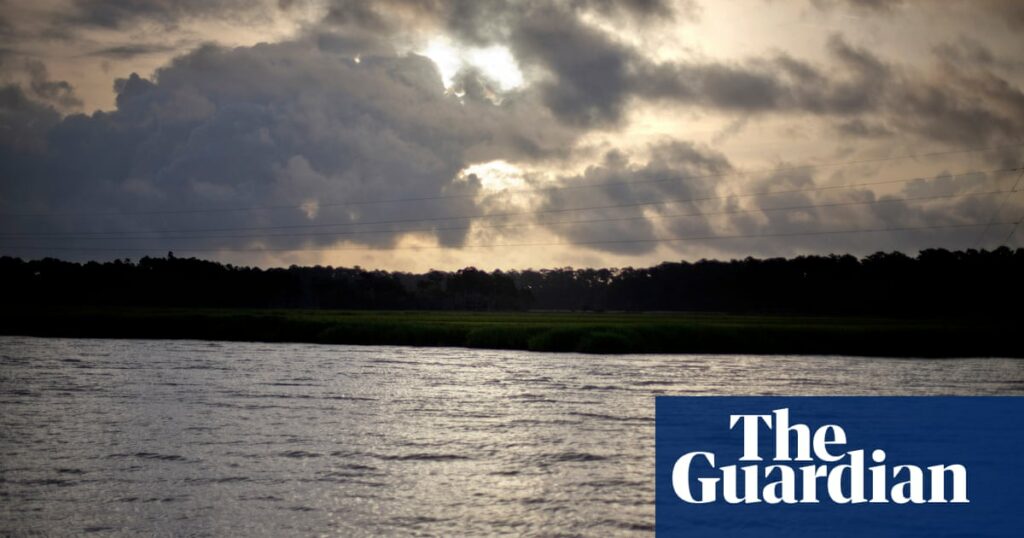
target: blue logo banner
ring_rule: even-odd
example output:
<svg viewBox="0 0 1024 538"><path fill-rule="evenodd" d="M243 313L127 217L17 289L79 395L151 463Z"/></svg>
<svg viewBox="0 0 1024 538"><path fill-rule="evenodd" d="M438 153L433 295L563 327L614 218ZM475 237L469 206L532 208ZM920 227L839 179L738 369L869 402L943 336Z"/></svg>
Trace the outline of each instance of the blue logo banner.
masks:
<svg viewBox="0 0 1024 538"><path fill-rule="evenodd" d="M657 397L656 402L656 531L658 536L763 537L1022 536L1024 526L1024 397Z"/></svg>

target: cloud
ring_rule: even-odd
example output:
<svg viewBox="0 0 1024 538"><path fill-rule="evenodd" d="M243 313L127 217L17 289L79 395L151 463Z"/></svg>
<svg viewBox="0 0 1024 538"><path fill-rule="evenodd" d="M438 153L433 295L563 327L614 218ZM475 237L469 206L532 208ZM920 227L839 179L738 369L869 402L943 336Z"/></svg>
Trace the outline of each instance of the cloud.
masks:
<svg viewBox="0 0 1024 538"><path fill-rule="evenodd" d="M893 129L938 141L976 145L1024 136L1024 113L1021 90L1011 82L989 70L962 67L948 63L931 72L904 69L884 61L865 49L853 46L840 36L833 36L828 43L828 49L836 61L835 68L826 70L785 55L741 63L702 63L646 64L630 86L638 96L682 104L742 113L785 114L800 113L842 118L849 128L863 127L871 116ZM860 128L860 135L872 134Z"/></svg>
<svg viewBox="0 0 1024 538"><path fill-rule="evenodd" d="M705 247L718 250L722 255L754 255L769 256L829 252L871 252L881 250L912 250L923 244L934 244L938 237L943 244L958 248L995 247L996 233L978 242L981 227L975 226L993 219L1004 223L1006 216L1024 211L1021 201L1007 198L1010 203L1003 205L1006 194L992 191L1008 190L1008 173L977 173L953 176L946 173L907 181L891 192L879 193L867 187L819 189L833 183L806 167L760 175L747 184L751 192L782 192L778 194L749 197L733 202L731 207L742 212L714 217L714 229L722 236L740 236L740 238L705 242ZM1006 213L998 216L995 212L1002 204ZM855 233L830 233L849 230Z"/></svg>
<svg viewBox="0 0 1024 538"><path fill-rule="evenodd" d="M562 189L549 192L540 206L543 224L555 235L591 251L608 254L638 256L658 250L666 252L714 254L718 256L776 256L828 252L872 252L881 249L911 250L940 238L942 243L960 248L994 247L1008 229L1004 223L995 225L988 236L979 238L982 224L992 221L1003 223L1024 212L1024 200L1006 194L1016 176L1005 171L953 175L945 173L908 180L882 192L867 186L855 186L871 175L864 167L826 175L821 171L782 162L774 172L748 172L735 168L724 155L689 143L675 142L650 147L647 158L638 160L614 150L580 174L560 177L557 184ZM596 208L584 211L569 211L574 208Z"/></svg>
<svg viewBox="0 0 1024 538"><path fill-rule="evenodd" d="M1024 4L1016 0L981 0L979 3L983 6L988 8L989 11L994 14L996 18L1002 20L1010 28L1016 30L1024 23Z"/></svg>
<svg viewBox="0 0 1024 538"><path fill-rule="evenodd" d="M860 119L852 119L852 120L841 122L835 125L836 131L846 137L876 139L892 135L894 133L888 128L882 124L867 122Z"/></svg>
<svg viewBox="0 0 1024 538"><path fill-rule="evenodd" d="M887 13L904 4L906 0L810 0L811 4L815 6L819 9L826 10L834 9L838 6L843 6L861 12Z"/></svg>
<svg viewBox="0 0 1024 538"><path fill-rule="evenodd" d="M14 52L0 52L0 69L2 73L0 77L0 82L23 89L25 96L62 111L70 111L82 107L82 101L76 94L72 85L65 80L55 80L50 77L49 71L44 63L34 58L24 56Z"/></svg>
<svg viewBox="0 0 1024 538"><path fill-rule="evenodd" d="M474 214L473 185L459 183L458 172L471 162L502 157L529 160L564 150L577 134L559 127L551 115L527 96L509 95L500 106L484 101L463 100L445 91L435 65L418 55L353 56L319 48L316 39L229 49L209 45L174 60L149 80L136 75L116 81L117 110L69 116L56 123L50 116L43 152L21 152L18 139L3 147L1 212L119 213L106 218L70 219L53 218L32 226L8 220L5 229L84 233L203 229L230 230L243 238L198 238L184 241L191 246L236 247L328 245L343 239L366 245L393 245L407 228L433 225L414 221L420 216ZM174 242L151 235L144 239L77 240L75 246L146 246ZM7 95L11 107L39 117L46 111L28 104L21 93ZM337 203L449 196L460 196L416 203L378 203L344 206ZM349 232L363 230L382 232L362 235L309 235L306 239L279 236L288 232ZM460 245L466 234L442 231L432 235L447 245ZM275 210L209 212L205 209L275 206ZM194 213L164 213L167 208L195 208ZM26 133L28 120L10 127L10 131ZM414 222L359 225L396 219Z"/></svg>
<svg viewBox="0 0 1024 538"><path fill-rule="evenodd" d="M142 56L157 54L164 54L174 52L177 47L167 45L157 44L130 43L128 44L105 47L91 51L87 55L99 57L124 60Z"/></svg>
<svg viewBox="0 0 1024 538"><path fill-rule="evenodd" d="M783 54L768 58L755 58L742 63L706 62L647 64L642 66L633 84L636 93L641 96L744 113L798 112L829 115L848 115L876 110L884 94L880 93L891 79L890 67L867 51L853 47L839 36L833 36L828 43L828 49L837 62L837 67L829 72L811 64Z"/></svg>
<svg viewBox="0 0 1024 538"><path fill-rule="evenodd" d="M526 1L506 0L382 0L371 2L357 0L329 0L324 21L328 25L350 29L361 28L375 32L391 34L419 29L442 30L455 38L474 45L487 45L506 40L518 21L534 12L557 13L576 18L583 14L594 15L622 22L623 18L647 23L681 17L691 21L699 16L700 9L696 2L689 0L533 0Z"/></svg>
<svg viewBox="0 0 1024 538"><path fill-rule="evenodd" d="M45 65L37 60L27 60L24 65L29 77L28 86L32 93L40 100L54 104L62 109L72 109L82 107L82 102L75 94L74 89L68 82L61 80L52 80Z"/></svg>
<svg viewBox="0 0 1024 538"><path fill-rule="evenodd" d="M648 0L576 0L571 3L579 9L589 9L610 17L625 15L647 21L654 19L673 19L680 16L691 21L699 18L701 10L700 5L694 1Z"/></svg>
<svg viewBox="0 0 1024 538"><path fill-rule="evenodd" d="M635 46L624 43L578 16L580 8L606 14L611 7L602 3L534 3L524 7L497 1L486 2L465 13L451 9L459 3L439 2L409 15L409 4L395 0L371 9L383 30L395 31L386 24L390 12L396 25L407 24L407 18L431 20L460 38L475 43L500 43L509 46L517 59L532 75L532 85L547 107L566 125L577 128L620 127L631 104L636 100L663 101L729 113L754 114L807 114L839 117L849 125L866 124L868 114L880 117L874 122L939 141L987 140L1020 135L1024 130L1012 94L1017 87L991 73L987 81L945 69L934 72L913 71L891 63L835 34L826 43L833 63L821 67L782 53L742 60L657 62ZM632 6L634 16L670 17L675 12ZM861 7L876 9L891 7L889 2L871 2ZM995 107L984 98L995 94ZM904 118L900 121L885 121L889 117ZM862 129L860 136L872 134Z"/></svg>
<svg viewBox="0 0 1024 538"><path fill-rule="evenodd" d="M153 22L166 26L175 26L179 21L206 17L239 18L264 15L266 11L273 8L273 4L268 2L244 0L72 0L67 8L55 19L63 27L93 27L111 29L117 29L140 22Z"/></svg>
<svg viewBox="0 0 1024 538"><path fill-rule="evenodd" d="M19 173L21 168L14 164L15 160L6 158L14 154L38 154L46 150L46 136L50 128L59 123L61 116L54 108L29 98L20 86L9 84L0 87L0 153L12 172ZM4 179L10 177L5 174Z"/></svg>
<svg viewBox="0 0 1024 538"><path fill-rule="evenodd" d="M600 31L586 25L568 12L550 9L539 9L530 12L519 21L512 34L513 52L522 61L541 65L551 76L537 85L545 103L557 117L570 124L588 126L615 123L620 120L623 107L629 95L630 65L634 53L625 46L616 44Z"/></svg>
<svg viewBox="0 0 1024 538"><path fill-rule="evenodd" d="M985 140L1019 136L1024 130L1011 94L1017 86L994 73L987 80L955 73L970 69L951 60L940 71L912 70L888 61L836 34L825 43L831 60L820 66L778 51L743 59L721 60L655 61L647 50L623 41L593 22L595 18L616 25L642 24L637 29L679 20L696 21L701 9L695 3L648 0L613 2L602 0L541 0L521 3L507 0L386 0L371 3L352 0L333 0L325 4L323 20L310 31L323 49L360 54L381 55L409 49L440 32L466 46L507 46L528 77L529 97L520 91L519 99L540 100L568 129L621 128L635 101L665 102L728 114L805 114L836 117L837 123L847 125L885 124L889 130L942 141ZM72 12L90 14L77 24L117 25L130 20L150 20L170 24L183 17L256 17L274 10L297 10L304 2L288 2L240 9L233 1L190 3L159 2L138 4L134 2L79 0ZM155 52L150 46L132 43L99 49L93 54L124 58ZM985 48L962 45L957 49L947 47L938 52L948 58L960 57L985 62L990 54ZM903 3L894 1L860 1L842 2L864 12L885 12ZM986 12L1013 10L1008 5L994 0L984 3ZM994 89L998 95L994 106L985 100ZM501 103L503 96L494 93L492 101ZM858 136L868 138L871 133L862 129ZM817 2L823 8L835 3Z"/></svg>
<svg viewBox="0 0 1024 538"><path fill-rule="evenodd" d="M900 86L887 88L886 112L895 126L932 139L969 145L979 145L1001 139L1019 139L1024 133L1024 93L1008 81L989 71L968 72L950 65L927 80L908 80Z"/></svg>
<svg viewBox="0 0 1024 538"><path fill-rule="evenodd" d="M504 39L509 22L520 15L523 3L506 0L433 0L424 2L416 0L383 0L376 2L363 2L359 0L332 0L327 3L327 10L322 22L327 28L344 29L348 34L354 31L401 38L411 33L440 31L450 35L461 41L475 45L487 45Z"/></svg>
<svg viewBox="0 0 1024 538"><path fill-rule="evenodd" d="M692 2L671 3L660 0L633 0L625 2L610 2L603 0L581 0L526 2L511 2L504 0L418 2L407 0L388 0L371 4L343 0L332 2L325 18L326 25L344 28L349 35L354 31L389 35L415 33L416 29L442 30L461 42L474 46L501 44L511 48L518 61L542 73L537 83L537 89L549 109L565 123L579 127L615 124L621 120L623 108L630 95L628 87L631 67L639 52L616 42L606 33L583 21L580 14L589 13L605 17L634 19L648 21L673 19L678 10L687 17L695 17L698 10Z"/></svg>
<svg viewBox="0 0 1024 538"><path fill-rule="evenodd" d="M0 213L99 213L31 221L30 217L3 217L4 231L112 233L108 239L20 239L46 245L145 247L170 243L210 248L390 246L410 241L456 246L479 239L476 219L430 219L523 209L463 171L470 165L502 160L523 172L529 186L543 188L551 177L562 190L541 191L528 208L541 210L542 238L551 234L585 247L595 255L654 255L655 252L792 253L801 249L858 248L871 242L863 237L791 238L657 243L648 239L977 221L993 206L985 198L776 211L779 204L874 200L899 193L866 189L827 193L803 192L769 199L722 198L695 203L679 201L738 192L825 186L836 178L811 174L761 174L746 180L724 181L746 158L760 159L765 155L740 149L731 159L706 147L685 142L645 145L713 124L712 144L767 145L746 130L801 130L828 137L809 145L819 155L842 150L862 154L869 147L908 147L940 142L963 148L1004 144L1024 136L1024 93L1020 90L1020 63L985 37L939 39L927 64L868 43L860 29L829 35L828 29L812 34L813 43L825 47L813 60L795 49L770 48L749 55L675 54L670 31L665 39L645 39L672 25L698 24L703 10L693 1L636 0L332 0L322 4L323 17L277 42L234 48L206 45L176 57L152 75L132 74L114 81L116 107L89 115L73 113L83 106L66 56L52 56L48 63L5 47L0 91ZM111 81L96 65L101 62L124 75L203 37L188 33L208 23L285 16L308 22L311 4L297 0L243 4L233 0L195 3L80 0L50 14L53 25L67 31L73 59L93 65L91 85L79 84L80 92L108 89ZM511 55L523 84L498 85L492 72L468 62L446 71L444 82L431 60L408 51L424 50L432 38L449 43L454 54L493 46ZM841 2L856 13L841 13L842 18L879 22L912 2ZM1007 148L984 156L1007 167L1019 166L1019 153ZM983 3L986 18L998 12L1012 18L1012 5L993 1ZM942 192L956 186L934 177L914 192ZM681 217L680 213L725 212L727 215ZM125 238L123 232L173 231ZM168 30L164 38L144 36L155 28ZM579 206L602 206L590 212L566 211ZM217 208L261 207L250 211L218 211ZM559 225L555 220L589 220L591 222ZM208 234L173 232L201 228ZM377 203L406 198L416 203Z"/></svg>
<svg viewBox="0 0 1024 538"><path fill-rule="evenodd" d="M1024 21L1024 5L1018 0L945 0L939 3L927 0L809 0L818 10L829 11L841 6L861 15L889 16L896 10L904 8L919 10L929 10L935 13L962 16L964 10L976 15L981 15L1004 24L1010 29L1017 29Z"/></svg>
<svg viewBox="0 0 1024 538"><path fill-rule="evenodd" d="M657 238L659 228L678 235L710 233L705 219L658 219L682 213L699 212L700 205L686 200L715 196L715 184L732 168L728 160L719 153L684 142L678 141L651 146L646 163L633 163L626 155L614 150L607 153L601 163L589 167L581 174L559 178L557 185L563 189L550 191L537 210L549 213L543 220L550 231L572 242L586 244L590 249L621 254L636 254L653 251L658 245L652 240ZM576 224L557 224L565 221L587 221ZM568 211L574 208L599 208L583 211Z"/></svg>

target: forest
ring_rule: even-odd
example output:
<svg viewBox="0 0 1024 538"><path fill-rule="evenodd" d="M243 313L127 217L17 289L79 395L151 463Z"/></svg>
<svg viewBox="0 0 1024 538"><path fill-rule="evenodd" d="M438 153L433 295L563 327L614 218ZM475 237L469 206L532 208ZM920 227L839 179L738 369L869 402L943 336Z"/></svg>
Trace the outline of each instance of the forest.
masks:
<svg viewBox="0 0 1024 538"><path fill-rule="evenodd" d="M570 267L538 270L484 271L469 267L455 271L430 271L422 274L324 266L261 269L173 256L80 263L49 258L29 261L8 257L0 257L0 303L9 306L83 306L280 308L367 310L670 312L699 312L914 317L1019 317L1023 297L1024 249L999 248L994 250L923 250L913 257L899 252L879 253L860 258L850 255L802 256L787 258L683 261L642 268L575 269Z"/></svg>

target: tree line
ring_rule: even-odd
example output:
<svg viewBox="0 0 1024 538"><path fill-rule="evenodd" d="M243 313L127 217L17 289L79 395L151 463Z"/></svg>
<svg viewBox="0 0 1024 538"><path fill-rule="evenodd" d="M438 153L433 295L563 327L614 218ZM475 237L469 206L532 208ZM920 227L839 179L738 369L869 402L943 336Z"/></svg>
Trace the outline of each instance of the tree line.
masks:
<svg viewBox="0 0 1024 538"><path fill-rule="evenodd" d="M645 268L574 269L570 267L540 270L484 271L471 267L458 270L412 273L325 266L262 269L173 256L80 263L48 258L30 261L0 256L0 304L39 307L63 305L110 306L301 308L322 309L664 311L909 316L1022 316L1024 249L1000 248L993 250L963 250L927 249L912 257L901 252L878 253L860 258L850 255L804 256L784 258L668 262Z"/></svg>

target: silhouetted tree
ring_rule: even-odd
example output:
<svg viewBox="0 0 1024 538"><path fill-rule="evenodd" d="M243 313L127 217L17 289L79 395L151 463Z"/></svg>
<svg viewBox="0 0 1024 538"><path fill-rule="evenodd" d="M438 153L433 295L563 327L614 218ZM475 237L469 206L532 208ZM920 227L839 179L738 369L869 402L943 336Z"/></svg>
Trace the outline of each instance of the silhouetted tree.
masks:
<svg viewBox="0 0 1024 538"><path fill-rule="evenodd" d="M488 272L470 267L453 272L431 271L421 274L317 266L262 269L173 256L99 262L75 263L49 258L30 261L0 256L0 304L41 306L64 305L321 308L340 309L554 310L689 311L752 312L845 315L1021 316L1019 306L1024 296L1019 280L1024 271L1024 249L1001 248L992 251L928 249L913 257L898 252L876 253L860 259L850 255L839 255L721 261L673 262L646 268L576 269L569 267L555 269Z"/></svg>

